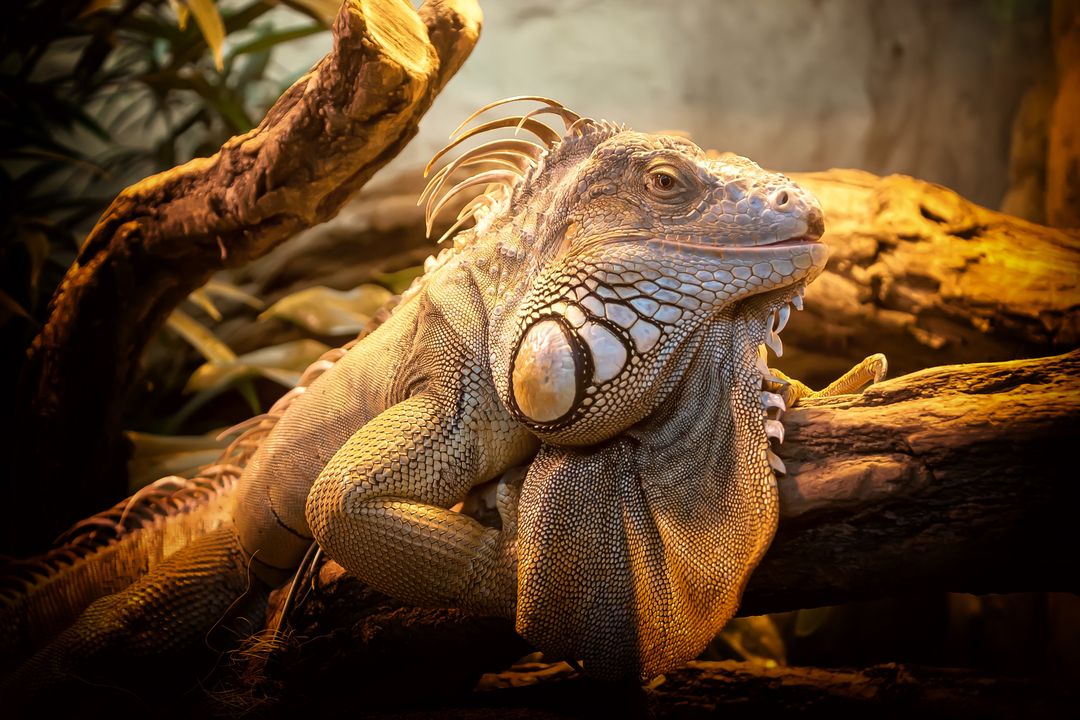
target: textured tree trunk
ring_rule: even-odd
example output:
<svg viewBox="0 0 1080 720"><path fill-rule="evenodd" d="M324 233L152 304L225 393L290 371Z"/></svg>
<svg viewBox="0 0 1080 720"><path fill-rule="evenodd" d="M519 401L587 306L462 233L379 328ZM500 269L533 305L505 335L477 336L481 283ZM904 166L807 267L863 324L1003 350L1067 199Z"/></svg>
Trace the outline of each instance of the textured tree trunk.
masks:
<svg viewBox="0 0 1080 720"><path fill-rule="evenodd" d="M49 321L32 345L20 385L17 432L12 447L14 466L4 496L6 507L50 508L48 513L34 513L34 524L4 523L11 549L36 547L81 516L126 494L119 421L143 348L174 308L219 269L243 264L305 228L329 218L379 169L407 144L437 93L462 64L477 40L481 15L474 0L433 0L416 14L407 3L347 0L333 25L334 48L318 65L283 94L256 129L228 141L214 157L197 159L126 188L98 221L52 300Z"/></svg>
<svg viewBox="0 0 1080 720"><path fill-rule="evenodd" d="M907 718L916 717L987 717L1006 718L1065 717L1076 710L1075 698L1034 681L987 677L968 671L887 664L857 670L792 667L767 668L747 662L694 662L669 674L645 691L606 689L577 675L566 665L524 665L512 671L485 677L472 697L456 707L440 709L440 718L476 718L478 708L492 708L525 720L567 714L583 717L607 716L668 718L741 717L802 717L811 709L813 715L832 718L865 717Z"/></svg>
<svg viewBox="0 0 1080 720"><path fill-rule="evenodd" d="M1080 124L1077 120L1080 109L1080 6L1074 0L1053 0L1051 25L1055 63L1057 71L1057 92L1052 105L1047 130L1046 213L1048 224L1059 227L1080 228Z"/></svg>
<svg viewBox="0 0 1080 720"><path fill-rule="evenodd" d="M1080 435L1080 350L1051 358L931 368L868 388L863 394L810 402L785 415L786 441L779 451L790 474L780 480L782 521L775 541L747 587L741 612L752 614L833 604L865 598L901 594L913 588L983 594L1025 591L1080 591L1080 567L1072 560L1080 550L1073 517L1080 504L1080 487L1068 465L1072 445Z"/></svg>
<svg viewBox="0 0 1080 720"><path fill-rule="evenodd" d="M396 687L397 701L385 703L387 685L364 694L364 718L436 717L472 720L510 717L522 720L561 718L727 718L802 717L811 709L813 716L840 718L858 717L911 718L1060 718L1073 716L1078 710L1077 694L1040 680L990 676L966 670L887 664L858 669L845 668L771 667L735 661L704 662L696 661L666 674L647 688L604 685L581 675L565 663L521 663L508 670L482 676L473 691L448 694L445 685L438 696L427 691L428 682L438 685L459 672L453 663L440 663L411 675L412 686ZM358 709L356 695L343 690L367 689L354 683L283 701L268 716L288 718L299 710L334 714Z"/></svg>
<svg viewBox="0 0 1080 720"><path fill-rule="evenodd" d="M880 177L853 169L792 175L819 198L826 213L826 241L832 253L826 272L806 290L806 311L793 318L782 339L791 350L776 364L790 374L820 385L845 371L852 361L880 351L888 355L892 374L898 375L937 365L1044 356L1080 347L1080 231L1068 231L1037 225L975 205L947 188L906 176Z"/></svg>

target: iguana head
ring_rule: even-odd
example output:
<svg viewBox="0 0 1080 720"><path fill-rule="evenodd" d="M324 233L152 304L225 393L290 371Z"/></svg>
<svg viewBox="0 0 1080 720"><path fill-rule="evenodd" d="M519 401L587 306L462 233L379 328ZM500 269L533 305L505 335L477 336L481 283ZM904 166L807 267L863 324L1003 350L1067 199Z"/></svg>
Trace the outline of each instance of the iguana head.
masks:
<svg viewBox="0 0 1080 720"><path fill-rule="evenodd" d="M815 198L788 179L735 155L712 157L681 136L640 134L608 122L585 119L546 99L543 106L530 114L486 123L470 133L517 125L538 135L547 148L516 138L492 141L466 154L434 178L427 194L436 213L446 202L435 199L451 171L466 164L489 162L492 168L456 185L447 195L472 186L487 188L458 218L476 216L477 224L459 238L490 312L490 365L498 394L513 416L545 442L527 474L519 505L517 630L546 652L585 659L586 668L601 675L650 677L696 655L735 611L742 588L772 538L778 513L768 436L778 427L763 401L761 343L780 351L778 335L792 303L800 306L802 290L824 268L823 215ZM558 114L568 127L561 135L535 120L536 113Z"/></svg>
<svg viewBox="0 0 1080 720"><path fill-rule="evenodd" d="M822 271L827 258L822 211L815 198L783 175L765 171L750 160L732 154L712 158L684 137L638 133L608 122L585 119L546 99L546 105L532 114L488 122L473 132L520 124L549 144L547 150L519 138L496 140L467 153L435 176L427 194L435 214L457 190L484 184L490 190L466 207L465 216L477 214L475 233L487 239L497 255L485 269L497 275L491 305L494 325L492 363L499 394L517 419L546 441L566 445L589 445L610 438L649 415L670 392L691 356L682 350L701 327L720 310L753 296L773 292L777 303L759 305L760 311L788 314L786 302ZM472 176L434 203L449 171L466 164L485 162L496 168ZM531 117L538 112L558 113L569 127L562 137ZM766 331L758 342L777 343Z"/></svg>

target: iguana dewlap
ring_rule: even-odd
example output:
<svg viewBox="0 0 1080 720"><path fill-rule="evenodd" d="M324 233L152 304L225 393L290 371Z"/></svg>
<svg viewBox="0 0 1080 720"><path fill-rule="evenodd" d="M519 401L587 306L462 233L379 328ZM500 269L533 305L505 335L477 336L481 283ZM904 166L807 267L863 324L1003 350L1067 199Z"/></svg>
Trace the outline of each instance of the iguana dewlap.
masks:
<svg viewBox="0 0 1080 720"><path fill-rule="evenodd" d="M712 158L681 137L645 134L579 116L545 98L518 98L542 103L527 115L492 120L462 134L450 147L485 131L516 126L535 134L540 144L516 136L484 142L436 172L425 194L430 224L451 198L473 187L484 191L464 207L454 228L475 219L427 269L385 324L350 350L293 400L243 472L227 526L194 542L126 591L99 601L33 663L83 662L117 643L144 655L197 639L248 589L249 571L271 586L287 580L314 539L333 558L372 586L409 603L457 607L512 618L521 634L545 653L581 660L587 671L601 677L648 679L696 656L735 612L743 586L773 537L779 513L769 438L783 435L777 416L785 401L762 387L773 379L757 352L763 343L780 351L778 333L827 258L821 209L813 197L790 180L734 155ZM500 530L449 510L474 487L535 456L522 482L499 488ZM859 385L882 368L863 364L843 387ZM567 129L558 133L535 118L543 113L559 118ZM478 169L455 185L460 168Z"/></svg>

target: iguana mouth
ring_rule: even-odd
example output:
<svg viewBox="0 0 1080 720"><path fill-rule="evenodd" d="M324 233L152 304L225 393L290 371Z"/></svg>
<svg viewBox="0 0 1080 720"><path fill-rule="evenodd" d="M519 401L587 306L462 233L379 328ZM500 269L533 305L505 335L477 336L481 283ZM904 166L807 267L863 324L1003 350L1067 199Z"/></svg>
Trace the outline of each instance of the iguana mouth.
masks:
<svg viewBox="0 0 1080 720"><path fill-rule="evenodd" d="M805 291L805 281L800 281L789 286L764 293L757 297L761 308L757 314L761 323L759 343L763 344L773 351L777 357L781 357L783 353L783 346L779 337L786 325L793 309L799 311L803 310L803 295Z"/></svg>
<svg viewBox="0 0 1080 720"><path fill-rule="evenodd" d="M733 244L726 242L724 237L714 238L704 235L697 237L689 234L684 237L679 235L655 238L661 246L684 248L719 254L730 250L747 251L762 250L781 247L825 245L819 241L824 233L824 222L820 213L815 212L807 219L805 232L778 240L748 244Z"/></svg>
<svg viewBox="0 0 1080 720"><path fill-rule="evenodd" d="M690 251L698 254L722 257L735 254L763 254L783 248L791 250L796 248L801 252L809 252L815 255L827 252L826 245L820 241L820 237L808 233L772 242L751 245L729 244L720 239L714 240L703 238L699 239L689 235L655 239L654 242L661 247L676 250ZM820 262L824 264L824 256Z"/></svg>
<svg viewBox="0 0 1080 720"><path fill-rule="evenodd" d="M781 246L800 245L814 243L820 244L820 235L815 235L806 234L790 238L758 247L772 247Z"/></svg>

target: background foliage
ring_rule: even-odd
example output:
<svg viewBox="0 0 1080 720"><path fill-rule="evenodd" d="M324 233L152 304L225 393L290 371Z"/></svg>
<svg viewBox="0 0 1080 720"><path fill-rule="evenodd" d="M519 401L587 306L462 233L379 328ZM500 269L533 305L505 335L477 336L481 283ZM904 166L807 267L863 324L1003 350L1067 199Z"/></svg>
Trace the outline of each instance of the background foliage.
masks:
<svg viewBox="0 0 1080 720"><path fill-rule="evenodd" d="M0 4L0 351L0 374L12 395L27 345L47 317L47 304L92 224L120 189L143 177L215 151L228 137L250 130L268 107L306 68L288 67L274 61L281 48L327 30L341 0L220 0L31 0ZM205 318L216 315L209 294L257 304L220 283L191 298ZM204 352L210 347L210 335L184 314L171 323ZM147 423L145 417L132 419L135 425Z"/></svg>

